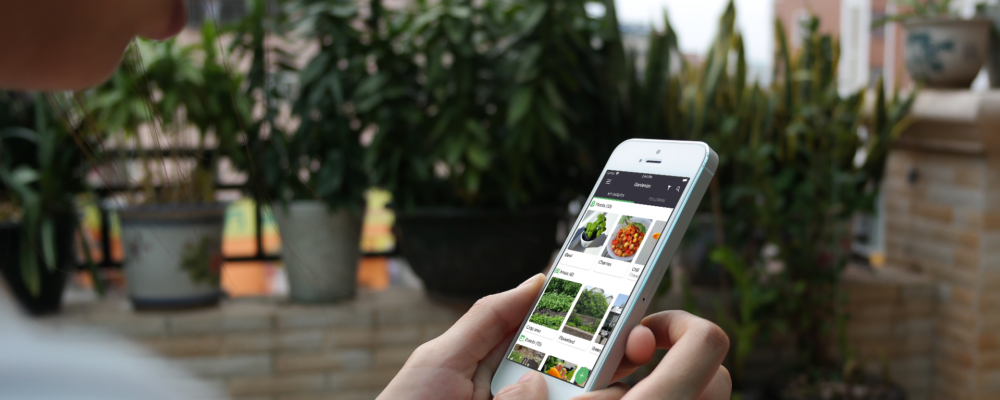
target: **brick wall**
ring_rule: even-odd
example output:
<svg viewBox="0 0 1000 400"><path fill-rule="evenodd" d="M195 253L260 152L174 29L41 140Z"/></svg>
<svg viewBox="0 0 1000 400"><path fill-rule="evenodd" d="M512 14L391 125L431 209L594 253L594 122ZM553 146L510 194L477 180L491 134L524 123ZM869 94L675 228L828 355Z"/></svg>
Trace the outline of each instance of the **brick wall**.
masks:
<svg viewBox="0 0 1000 400"><path fill-rule="evenodd" d="M224 389L233 399L373 399L389 382L417 346L441 334L467 309L467 305L448 306L429 301L422 292L408 289L392 289L382 292L362 294L356 301L329 306L307 306L287 304L274 300L243 299L230 301L215 309L178 312L132 312L124 299L67 306L62 315L44 322L51 325L87 326L125 335L189 371Z"/></svg>
<svg viewBox="0 0 1000 400"><path fill-rule="evenodd" d="M215 385L235 399L285 400L290 399L373 399L385 387L417 346L442 334L468 309L468 304L447 304L428 300L422 291L396 288L362 295L355 301L326 306L292 305L276 299L233 299L214 309L170 312L133 312L125 299L114 297L97 302L67 304L61 314L40 320L46 326L96 329L124 336ZM847 328L849 348L857 352L859 363L871 373L881 374L885 365L891 380L905 387L912 400L927 400L932 374L934 304L938 285L926 277L888 267L874 272L851 270L844 277L845 306L850 318ZM676 291L655 301L649 312L682 308ZM632 383L649 372L647 367L632 377ZM787 357L780 347L766 355ZM714 301L724 294L713 293L706 299ZM765 367L760 371L779 372Z"/></svg>
<svg viewBox="0 0 1000 400"><path fill-rule="evenodd" d="M919 96L913 110L914 123L900 138L889 159L884 195L886 210L886 250L888 263L925 274L940 284L941 294L933 368L934 372L933 399L1000 399L1000 280L1000 137L1000 92L938 91L924 90Z"/></svg>
<svg viewBox="0 0 1000 400"><path fill-rule="evenodd" d="M855 359L866 372L875 376L887 375L888 380L899 385L908 393L908 400L929 400L933 373L934 331L936 316L937 285L928 276L890 267L871 271L848 267L842 282L845 311L848 317L846 328L847 350L855 355Z"/></svg>

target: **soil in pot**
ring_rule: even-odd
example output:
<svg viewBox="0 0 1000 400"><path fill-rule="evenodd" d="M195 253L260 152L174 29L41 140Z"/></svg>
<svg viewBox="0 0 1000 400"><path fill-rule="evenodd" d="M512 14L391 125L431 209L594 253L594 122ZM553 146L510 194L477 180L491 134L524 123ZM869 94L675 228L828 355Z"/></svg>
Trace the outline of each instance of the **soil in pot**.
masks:
<svg viewBox="0 0 1000 400"><path fill-rule="evenodd" d="M71 217L57 218L56 225L56 255L57 265L53 269L46 268L42 256L38 254L38 264L41 273L40 290L37 296L32 294L25 284L21 271L21 228L19 224L7 223L0 225L0 269L11 291L25 310L32 315L43 315L55 313L60 310L63 295L68 275L77 268L77 262L74 249L75 220Z"/></svg>
<svg viewBox="0 0 1000 400"><path fill-rule="evenodd" d="M176 204L156 204L133 207L120 211L124 254L124 267L130 300L137 309L178 309L211 306L217 304L222 294L219 283L223 258L221 244L226 205L221 203L189 204L180 203Z"/></svg>
<svg viewBox="0 0 1000 400"><path fill-rule="evenodd" d="M397 241L401 254L405 257L416 274L421 278L428 293L438 297L461 299L475 299L512 288L545 268L558 248L556 229L561 214L555 210L533 210L512 214L504 212L454 210L420 210L412 212L398 212L396 220Z"/></svg>

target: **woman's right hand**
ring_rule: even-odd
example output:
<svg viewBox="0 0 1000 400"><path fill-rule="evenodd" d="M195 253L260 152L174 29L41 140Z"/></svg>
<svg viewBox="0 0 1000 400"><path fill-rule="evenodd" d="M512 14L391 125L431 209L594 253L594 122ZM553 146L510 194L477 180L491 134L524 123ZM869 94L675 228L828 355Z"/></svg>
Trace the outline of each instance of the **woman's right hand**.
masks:
<svg viewBox="0 0 1000 400"><path fill-rule="evenodd" d="M627 340L625 354L612 379L616 381L632 373L651 360L656 349L670 349L651 374L632 387L622 383L615 383L607 388L577 396L574 400L692 399L705 400L724 400L730 398L732 385L728 370L721 365L729 346L729 339L719 327L706 320L682 311L666 311L648 316L632 330ZM546 384L541 374L536 372L528 372L515 384L507 386L495 396L493 400L545 400L547 396Z"/></svg>

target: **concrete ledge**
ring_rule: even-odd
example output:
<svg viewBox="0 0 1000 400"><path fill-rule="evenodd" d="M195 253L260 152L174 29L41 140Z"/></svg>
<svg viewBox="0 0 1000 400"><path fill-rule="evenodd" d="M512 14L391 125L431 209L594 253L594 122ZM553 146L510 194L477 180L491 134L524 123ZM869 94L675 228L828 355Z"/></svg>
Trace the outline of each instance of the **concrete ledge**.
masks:
<svg viewBox="0 0 1000 400"><path fill-rule="evenodd" d="M429 300L418 290L393 288L385 291L360 293L356 300L333 305L311 306L293 304L277 299L240 299L224 301L220 307L201 310L166 312L134 312L123 295L111 296L100 301L67 304L62 314L38 320L41 324L56 328L86 329L110 333L127 338L171 360L177 365L225 389L232 398L280 400L287 399L373 399L384 388L418 346L444 333L472 304L443 304Z"/></svg>

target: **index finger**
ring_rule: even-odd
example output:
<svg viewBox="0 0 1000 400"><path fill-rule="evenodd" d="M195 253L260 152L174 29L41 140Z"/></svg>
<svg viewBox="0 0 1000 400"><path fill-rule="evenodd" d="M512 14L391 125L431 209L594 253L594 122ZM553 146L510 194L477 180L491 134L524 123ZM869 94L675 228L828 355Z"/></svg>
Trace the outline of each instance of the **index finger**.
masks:
<svg viewBox="0 0 1000 400"><path fill-rule="evenodd" d="M544 281L544 275L537 274L516 288L486 297L480 300L448 330L441 337L448 345L438 354L439 358L460 363L460 367L476 366L483 359L512 332L517 329L534 302Z"/></svg>
<svg viewBox="0 0 1000 400"><path fill-rule="evenodd" d="M656 340L657 348L665 348L670 350L649 376L632 388L623 399L657 399L664 398L695 399L701 394L716 374L728 350L729 340L727 336L716 324L682 311L665 311L645 317L641 323L652 331Z"/></svg>

